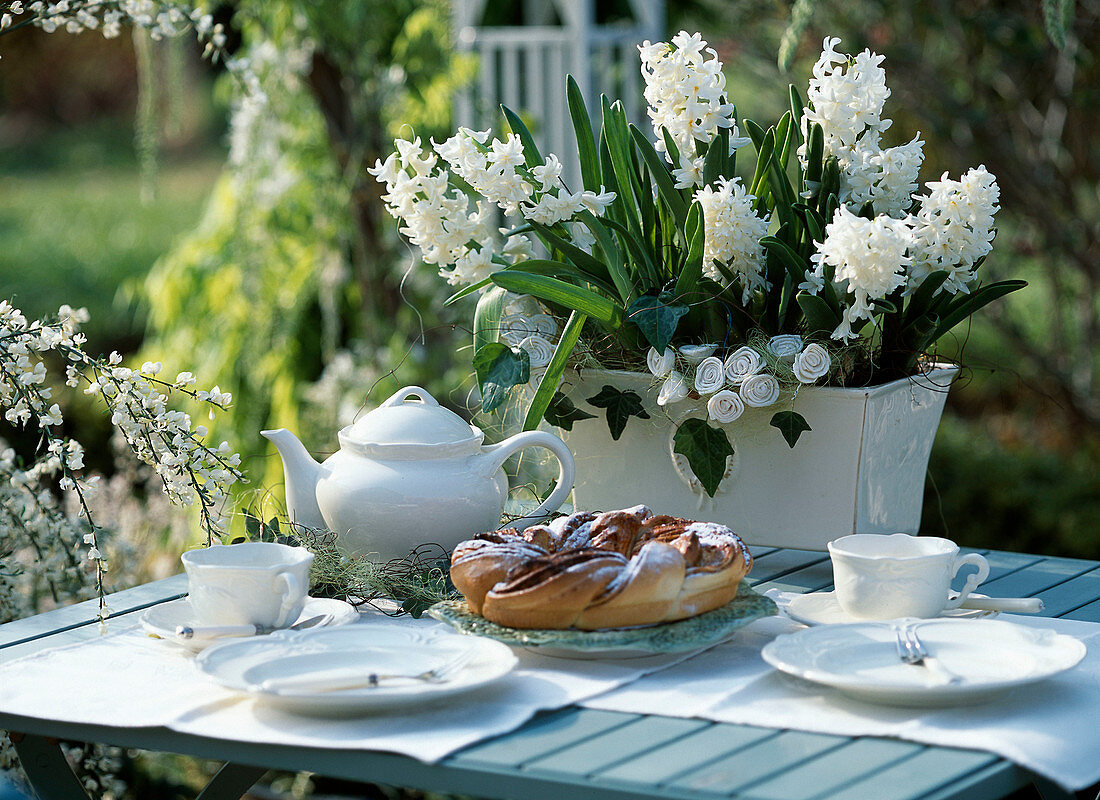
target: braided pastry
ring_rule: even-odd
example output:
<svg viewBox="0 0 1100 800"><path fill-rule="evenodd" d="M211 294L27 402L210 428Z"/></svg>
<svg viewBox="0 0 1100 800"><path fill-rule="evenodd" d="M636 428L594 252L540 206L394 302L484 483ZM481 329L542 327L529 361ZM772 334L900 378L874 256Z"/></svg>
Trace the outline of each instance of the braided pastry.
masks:
<svg viewBox="0 0 1100 800"><path fill-rule="evenodd" d="M478 535L457 545L451 560L451 579L466 599L471 610L496 623L519 628L577 628L587 630L648 625L695 616L728 603L736 596L739 582L751 570L752 556L740 538L724 525L654 515L644 505L605 513L581 512L521 532L511 528Z"/></svg>

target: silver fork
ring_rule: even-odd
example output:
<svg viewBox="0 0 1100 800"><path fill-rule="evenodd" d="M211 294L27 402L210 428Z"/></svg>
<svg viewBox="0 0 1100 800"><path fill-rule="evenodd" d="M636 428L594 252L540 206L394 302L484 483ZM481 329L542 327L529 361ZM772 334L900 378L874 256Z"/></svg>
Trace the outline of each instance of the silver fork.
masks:
<svg viewBox="0 0 1100 800"><path fill-rule="evenodd" d="M905 663L917 666L922 666L941 679L945 685L957 683L963 680L960 676L944 667L942 663L929 652L927 648L917 635L916 626L911 624L905 624L895 627L896 642L899 658Z"/></svg>
<svg viewBox="0 0 1100 800"><path fill-rule="evenodd" d="M451 660L431 669L415 674L357 673L349 672L347 668L285 678L274 678L263 681L260 685L261 690L271 692L288 691L326 692L360 688L378 688L384 681L394 679L411 680L426 683L442 683L447 681L471 662L476 657L476 650L470 649Z"/></svg>

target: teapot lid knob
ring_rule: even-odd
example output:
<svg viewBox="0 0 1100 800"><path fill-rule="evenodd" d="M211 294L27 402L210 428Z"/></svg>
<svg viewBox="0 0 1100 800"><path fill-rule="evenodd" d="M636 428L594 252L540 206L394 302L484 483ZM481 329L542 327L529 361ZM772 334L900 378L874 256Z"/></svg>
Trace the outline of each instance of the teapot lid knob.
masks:
<svg viewBox="0 0 1100 800"><path fill-rule="evenodd" d="M424 405L436 407L440 404L423 388L416 386L409 386L399 390L381 404L381 407L389 407L403 403L409 397L415 395L419 397Z"/></svg>

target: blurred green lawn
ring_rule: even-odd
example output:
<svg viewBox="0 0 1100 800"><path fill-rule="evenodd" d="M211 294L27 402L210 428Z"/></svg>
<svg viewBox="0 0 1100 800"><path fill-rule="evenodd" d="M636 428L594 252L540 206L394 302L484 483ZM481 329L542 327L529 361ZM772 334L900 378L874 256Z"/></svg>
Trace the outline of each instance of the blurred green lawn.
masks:
<svg viewBox="0 0 1100 800"><path fill-rule="evenodd" d="M143 178L134 153L132 121L109 121L71 131L55 132L16 148L0 148L0 296L11 301L31 318L54 313L61 302L88 308L92 319L86 327L92 351L133 350L141 339L144 323L126 288L142 278L176 238L193 229L220 168L223 156L212 146L164 157L154 178L155 194L150 202L142 202Z"/></svg>

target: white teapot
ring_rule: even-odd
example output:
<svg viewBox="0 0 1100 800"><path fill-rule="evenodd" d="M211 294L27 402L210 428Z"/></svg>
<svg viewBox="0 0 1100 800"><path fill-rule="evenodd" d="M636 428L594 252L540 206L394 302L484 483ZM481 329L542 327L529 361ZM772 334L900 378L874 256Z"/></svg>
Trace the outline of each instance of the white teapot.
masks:
<svg viewBox="0 0 1100 800"><path fill-rule="evenodd" d="M570 450L556 435L539 431L522 432L497 444L483 445L484 432L441 406L426 390L414 386L401 389L374 410L338 433L340 449L319 465L294 434L284 428L260 432L274 443L283 460L288 511L291 521L315 528L326 528L338 534L338 543L346 552L385 561L405 556L419 544L433 542L449 549L475 533L498 529L509 486L502 464L522 447L539 446L549 449L561 465L555 489L531 514L511 524L521 529L545 518L565 501L574 483L574 462ZM421 402L406 400L415 394Z"/></svg>

